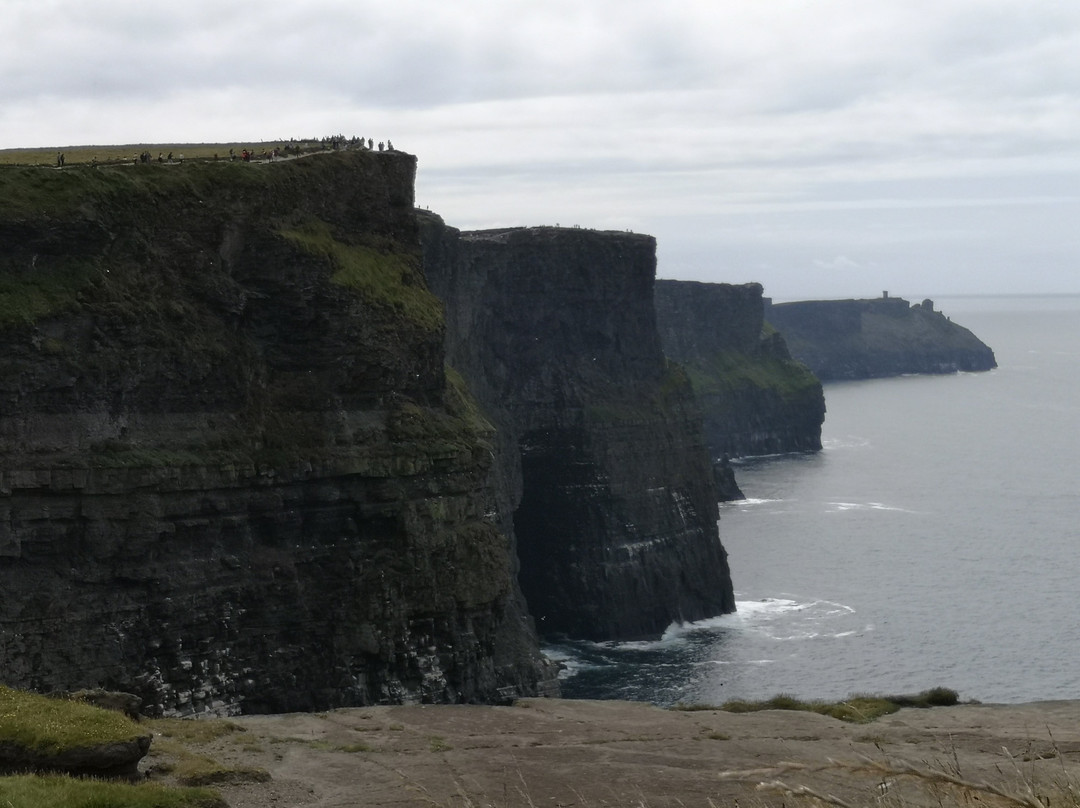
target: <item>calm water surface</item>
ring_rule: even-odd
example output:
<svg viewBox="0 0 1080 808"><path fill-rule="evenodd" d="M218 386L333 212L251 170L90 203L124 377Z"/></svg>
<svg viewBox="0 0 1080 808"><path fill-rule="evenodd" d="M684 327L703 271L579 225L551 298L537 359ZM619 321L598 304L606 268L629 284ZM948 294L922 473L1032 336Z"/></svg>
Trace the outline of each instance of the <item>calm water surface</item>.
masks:
<svg viewBox="0 0 1080 808"><path fill-rule="evenodd" d="M1004 702L1080 697L1080 474L1080 298L940 298L937 307L994 348L1000 368L988 373L826 384L827 413L821 453L751 459L735 469L748 500L721 507L721 537L729 552L739 613L673 629L655 643L573 644L550 647L549 653L567 663L563 692L572 697L637 699L663 704L764 698L783 691L807 698L840 698L855 692L912 692L941 684L955 688L966 698Z"/></svg>

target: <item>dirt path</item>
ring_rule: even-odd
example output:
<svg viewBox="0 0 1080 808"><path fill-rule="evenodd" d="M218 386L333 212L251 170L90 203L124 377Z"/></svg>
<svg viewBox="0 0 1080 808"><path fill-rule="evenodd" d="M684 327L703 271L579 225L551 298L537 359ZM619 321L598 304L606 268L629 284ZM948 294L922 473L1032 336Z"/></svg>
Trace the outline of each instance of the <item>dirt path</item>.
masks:
<svg viewBox="0 0 1080 808"><path fill-rule="evenodd" d="M828 761L901 761L957 773L967 780L989 780L1008 789L1022 789L1030 781L1049 794L1068 776L1080 775L1080 702L1049 702L1024 705L965 705L927 710L907 709L867 725L848 724L815 714L776 711L739 715L716 711L676 712L634 703L536 699L512 707L444 706L378 707L309 714L235 718L244 729L200 750L229 766L258 766L272 773L269 782L223 785L220 790L233 808L272 806L491 806L513 808L609 806L680 807L781 804L786 798L753 792L762 774L742 779L722 779L721 772L775 767L786 760L821 770L788 772L782 779L845 797L857 804L872 804L882 781L910 804L936 805L937 795L907 784L907 778L845 771Z"/></svg>

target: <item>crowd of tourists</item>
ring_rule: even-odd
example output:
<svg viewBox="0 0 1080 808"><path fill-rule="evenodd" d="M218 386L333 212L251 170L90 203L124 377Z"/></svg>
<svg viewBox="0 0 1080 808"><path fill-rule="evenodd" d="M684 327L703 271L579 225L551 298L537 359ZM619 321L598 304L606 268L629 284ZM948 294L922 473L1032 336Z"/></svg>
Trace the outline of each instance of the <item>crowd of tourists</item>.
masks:
<svg viewBox="0 0 1080 808"><path fill-rule="evenodd" d="M265 148L243 148L238 151L234 148L230 148L227 155L213 154L212 158L206 157L200 159L240 161L245 162L269 162L322 152L348 150L395 151L394 145L389 139L377 142L373 139L355 136L334 135L300 140L292 139L277 146ZM115 164L129 162L134 165L155 163L164 164L180 164L184 162L184 155L160 152L155 158L149 150L145 150L128 159L113 159L105 161ZM64 168L67 164L64 152L58 152L56 158L56 168ZM97 167L99 161L94 157L90 164Z"/></svg>

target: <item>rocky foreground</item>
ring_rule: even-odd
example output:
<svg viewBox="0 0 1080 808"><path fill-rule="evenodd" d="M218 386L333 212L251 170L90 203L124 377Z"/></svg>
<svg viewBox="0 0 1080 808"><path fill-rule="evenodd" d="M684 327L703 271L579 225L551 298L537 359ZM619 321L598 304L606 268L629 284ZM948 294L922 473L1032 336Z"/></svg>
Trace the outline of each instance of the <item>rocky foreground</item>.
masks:
<svg viewBox="0 0 1080 808"><path fill-rule="evenodd" d="M944 805L977 802L1001 804L990 792L961 794L946 778L982 783L1050 805L1076 804L1066 793L1080 773L1080 701L1064 701L1011 705L966 705L928 709L906 709L868 724L851 724L817 714L783 711L734 714L714 710L668 711L640 703L530 699L508 707L464 706L416 706L345 709L326 713L244 717L233 720L240 729L194 750L238 771L265 770L271 778L220 786L229 806L499 806L708 806L793 804L792 796L755 788L759 782L779 780L791 787L807 787L861 806L886 802L892 805ZM154 771L169 769L167 758L150 753L151 779L169 779ZM897 774L908 764L916 774Z"/></svg>

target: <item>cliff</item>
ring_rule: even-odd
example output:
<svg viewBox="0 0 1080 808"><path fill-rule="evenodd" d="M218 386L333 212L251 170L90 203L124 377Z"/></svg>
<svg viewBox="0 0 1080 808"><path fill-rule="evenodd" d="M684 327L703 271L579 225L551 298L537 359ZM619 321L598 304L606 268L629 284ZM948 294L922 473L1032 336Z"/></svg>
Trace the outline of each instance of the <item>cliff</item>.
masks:
<svg viewBox="0 0 1080 808"><path fill-rule="evenodd" d="M432 215L421 213L425 266L431 288L446 302L448 360L462 372L502 439L498 455L504 467L501 507L512 512L522 588L541 633L602 640L658 637L673 620L695 620L735 609L727 558L717 533L717 502L696 403L683 370L664 360L652 305L656 242L649 236L551 227L460 233Z"/></svg>
<svg viewBox="0 0 1080 808"><path fill-rule="evenodd" d="M881 299L808 301L770 305L765 312L767 320L784 333L793 356L805 364L822 380L857 379L892 376L910 373L951 373L959 371L983 371L997 367L993 351L968 330L956 324L935 309L930 299L914 305L903 299L885 296Z"/></svg>
<svg viewBox="0 0 1080 808"><path fill-rule="evenodd" d="M660 280L656 284L655 306L664 352L685 367L702 406L707 442L714 458L819 450L825 404L821 384L803 365L792 360L782 336L764 322L765 310L761 284L736 285Z"/></svg>
<svg viewBox="0 0 1080 808"><path fill-rule="evenodd" d="M218 163L0 170L0 666L9 685L47 690L102 686L134 692L156 713L284 711L375 703L503 700L545 689L550 674L523 608L507 536L501 531L492 450L495 435L459 381L444 373L443 308L424 283L413 202L415 158L401 153L348 152L270 164Z"/></svg>

